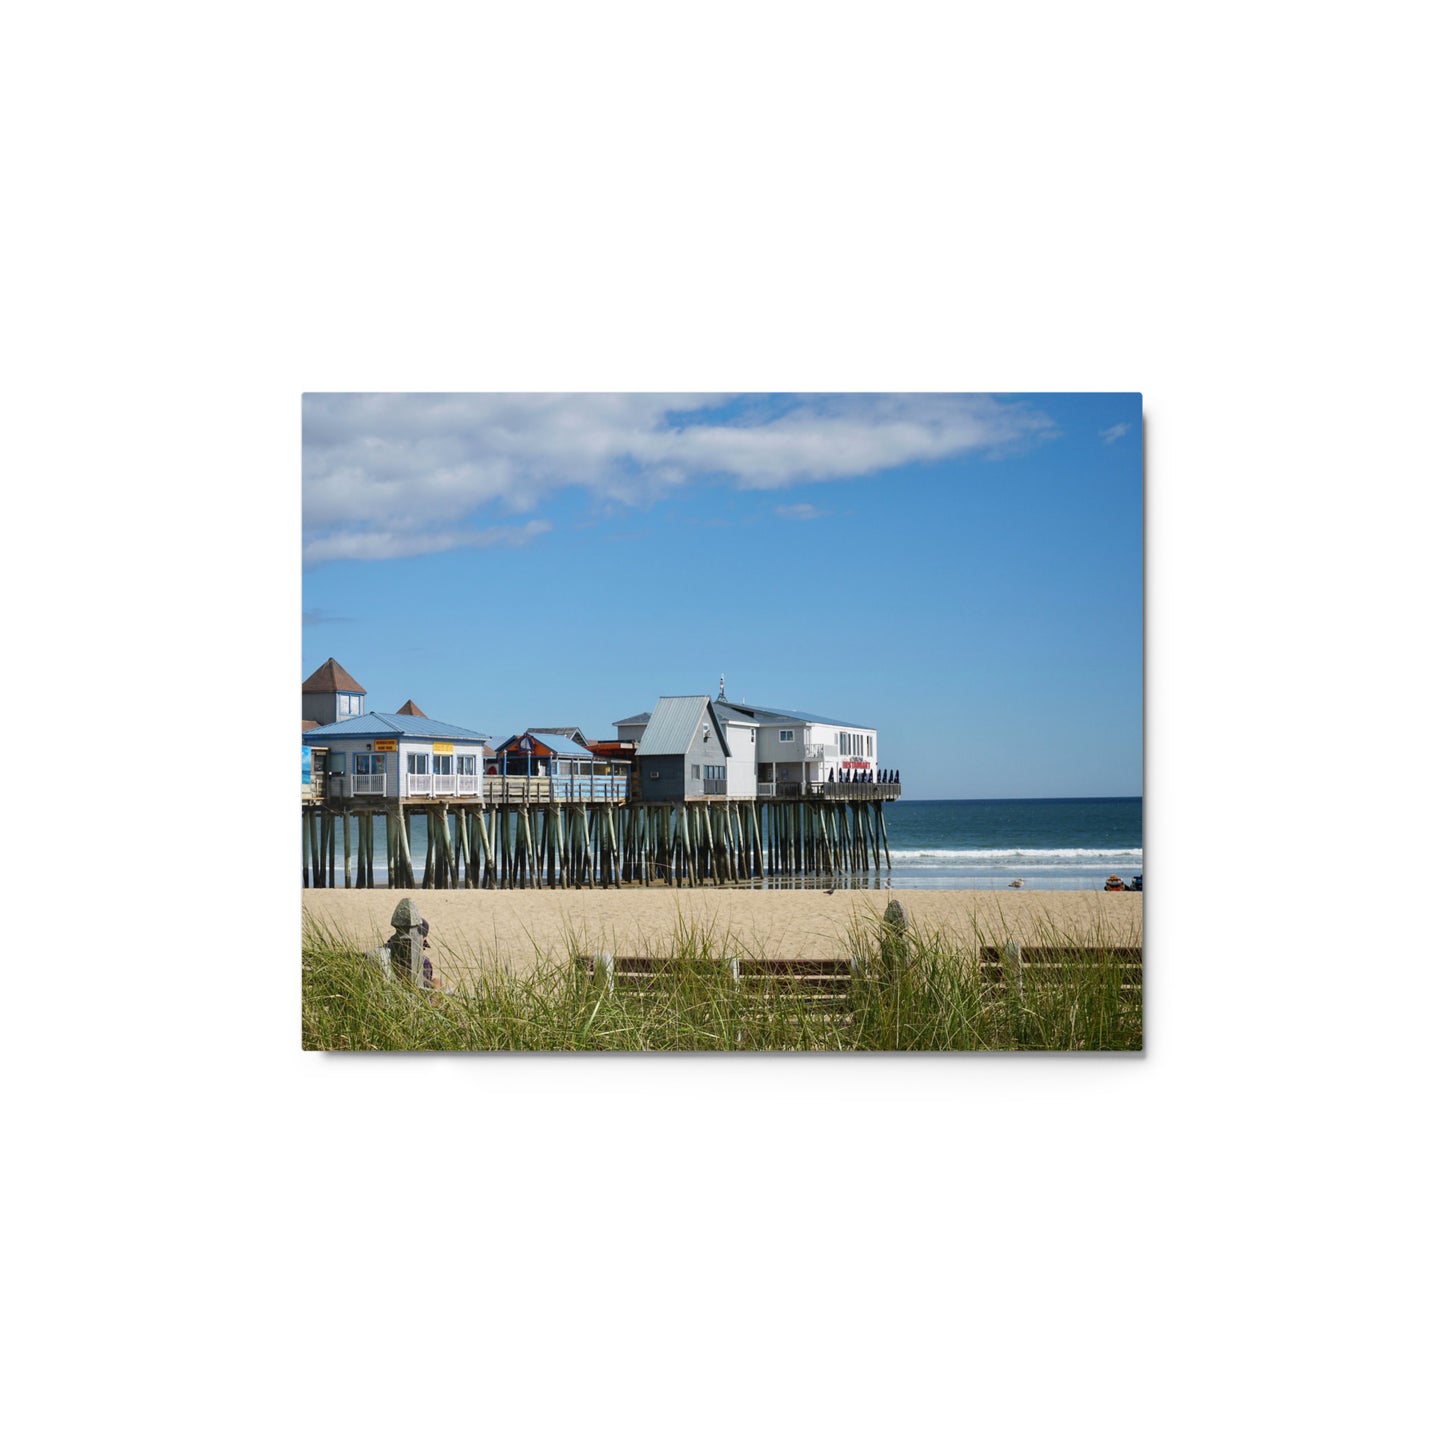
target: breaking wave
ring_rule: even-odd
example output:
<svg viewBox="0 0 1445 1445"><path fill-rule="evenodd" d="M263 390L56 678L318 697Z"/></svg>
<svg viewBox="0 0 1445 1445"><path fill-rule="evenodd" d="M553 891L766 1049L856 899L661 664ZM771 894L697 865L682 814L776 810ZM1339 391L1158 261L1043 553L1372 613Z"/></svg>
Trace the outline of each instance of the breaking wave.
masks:
<svg viewBox="0 0 1445 1445"><path fill-rule="evenodd" d="M1083 861L1143 865L1143 848L1121 848L1117 849L1083 848L1034 849L1024 848L891 848L891 856L895 864L906 863L963 866L1010 862L1024 863L1034 867L1045 867L1050 865L1071 866Z"/></svg>

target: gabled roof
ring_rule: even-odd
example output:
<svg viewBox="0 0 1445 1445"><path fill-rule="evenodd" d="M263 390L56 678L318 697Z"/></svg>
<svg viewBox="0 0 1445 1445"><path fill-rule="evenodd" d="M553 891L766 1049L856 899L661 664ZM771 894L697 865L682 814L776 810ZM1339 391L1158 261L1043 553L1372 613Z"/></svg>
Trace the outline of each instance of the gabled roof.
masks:
<svg viewBox="0 0 1445 1445"><path fill-rule="evenodd" d="M411 700L409 699L402 707L397 710L398 715L403 715L419 717L426 717L423 711Z"/></svg>
<svg viewBox="0 0 1445 1445"><path fill-rule="evenodd" d="M521 739L529 736L547 753L565 757L589 758L593 756L588 749L570 738L553 733L539 736L537 730L530 730L517 734L498 745L498 752L507 751L517 751Z"/></svg>
<svg viewBox="0 0 1445 1445"><path fill-rule="evenodd" d="M328 658L302 685L302 693L338 693L342 692L365 693L365 688L350 675L334 658Z"/></svg>
<svg viewBox="0 0 1445 1445"><path fill-rule="evenodd" d="M651 712L643 712L615 722L611 725L615 727L630 726L645 726L651 718Z"/></svg>
<svg viewBox="0 0 1445 1445"><path fill-rule="evenodd" d="M536 737L542 735L557 735L569 738L574 742L585 743L585 736L580 728L572 727L533 727L526 730Z"/></svg>
<svg viewBox="0 0 1445 1445"><path fill-rule="evenodd" d="M362 739L383 737L412 738L420 740L448 740L472 742L483 742L486 735L456 725L409 715L375 712L369 712L361 716L349 718L311 730L306 733L308 742L332 738Z"/></svg>
<svg viewBox="0 0 1445 1445"><path fill-rule="evenodd" d="M706 715L726 756L732 755L711 699L705 695L659 698L658 703L637 746L637 756L685 754L700 723Z"/></svg>

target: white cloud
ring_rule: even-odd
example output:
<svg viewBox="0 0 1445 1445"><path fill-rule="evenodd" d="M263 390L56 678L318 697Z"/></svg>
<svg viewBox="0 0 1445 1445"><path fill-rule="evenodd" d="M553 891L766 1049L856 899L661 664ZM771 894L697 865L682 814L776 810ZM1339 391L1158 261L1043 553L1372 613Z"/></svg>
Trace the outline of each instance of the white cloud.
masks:
<svg viewBox="0 0 1445 1445"><path fill-rule="evenodd" d="M824 515L818 508L810 504L800 504L780 505L774 508L775 514L786 519L800 521L809 521Z"/></svg>
<svg viewBox="0 0 1445 1445"><path fill-rule="evenodd" d="M308 542L303 546L303 565L310 566L332 560L375 560L423 555L465 548L481 548L497 546L524 546L551 529L552 523L533 519L521 526L437 531L405 529L374 529L358 531L339 531Z"/></svg>
<svg viewBox="0 0 1445 1445"><path fill-rule="evenodd" d="M1049 420L1025 406L985 397L938 395L795 397L583 393L579 394L318 394L305 397L303 409L303 528L307 563L344 558L397 557L515 540L505 527L476 528L476 523L532 510L561 488L583 488L599 499L631 506L698 482L726 482L743 489L774 489L864 475L878 470L972 453L992 454L1048 434Z"/></svg>
<svg viewBox="0 0 1445 1445"><path fill-rule="evenodd" d="M1131 423L1120 423L1103 430L1099 433L1105 444L1111 444L1120 439L1129 432Z"/></svg>

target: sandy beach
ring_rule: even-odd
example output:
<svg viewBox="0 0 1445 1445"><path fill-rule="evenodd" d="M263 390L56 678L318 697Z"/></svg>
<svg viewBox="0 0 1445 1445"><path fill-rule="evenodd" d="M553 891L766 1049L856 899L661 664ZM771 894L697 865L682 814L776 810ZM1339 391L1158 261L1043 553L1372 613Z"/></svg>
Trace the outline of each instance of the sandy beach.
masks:
<svg viewBox="0 0 1445 1445"><path fill-rule="evenodd" d="M635 888L618 890L411 890L303 890L303 919L364 948L378 947L390 933L390 915L401 897L411 895L430 924L433 958L452 981L477 964L523 971L565 958L575 944L581 951L644 954L659 950L683 928L704 928L745 957L842 957L851 928L876 924L890 898L899 898L913 926L926 933L942 931L957 939L1043 941L1061 934L1074 941L1132 944L1142 942L1143 895L1138 893L906 890L788 890Z"/></svg>

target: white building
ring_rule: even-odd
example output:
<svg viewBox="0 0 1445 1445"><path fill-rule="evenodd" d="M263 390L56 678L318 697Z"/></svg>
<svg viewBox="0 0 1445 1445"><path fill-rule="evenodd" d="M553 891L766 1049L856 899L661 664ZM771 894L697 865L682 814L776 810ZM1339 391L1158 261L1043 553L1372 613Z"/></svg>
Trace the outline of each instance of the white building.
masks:
<svg viewBox="0 0 1445 1445"><path fill-rule="evenodd" d="M872 727L785 709L720 702L715 705L731 736L734 729L746 728L755 738L755 783L757 797L780 796L858 783L879 771L877 732Z"/></svg>
<svg viewBox="0 0 1445 1445"><path fill-rule="evenodd" d="M318 756L323 750L327 797L391 799L480 798L486 739L481 733L414 714L371 712L303 731L304 745L311 749L313 771L319 767Z"/></svg>
<svg viewBox="0 0 1445 1445"><path fill-rule="evenodd" d="M731 703L721 689L712 707L726 739L726 795L733 798L814 795L846 796L871 783L870 796L899 796L898 785L881 781L877 731L873 727L786 709ZM642 713L616 722L619 740L640 740L653 715Z"/></svg>

